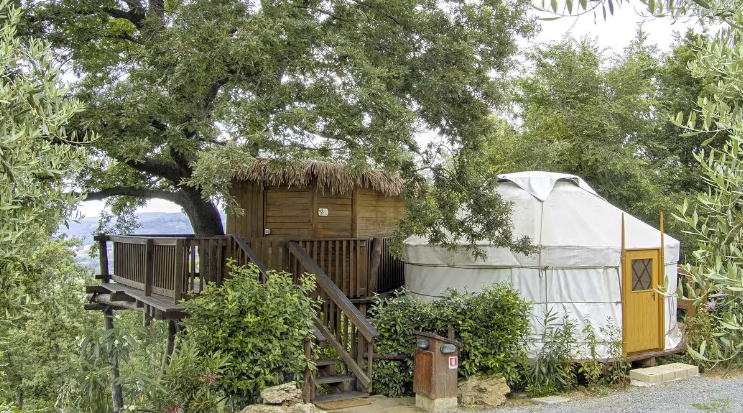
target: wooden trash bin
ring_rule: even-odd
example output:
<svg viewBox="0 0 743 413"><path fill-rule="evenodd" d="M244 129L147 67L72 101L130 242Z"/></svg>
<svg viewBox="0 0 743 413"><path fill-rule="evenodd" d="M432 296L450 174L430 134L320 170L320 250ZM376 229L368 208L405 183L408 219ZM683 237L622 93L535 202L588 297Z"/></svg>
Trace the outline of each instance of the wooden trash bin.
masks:
<svg viewBox="0 0 743 413"><path fill-rule="evenodd" d="M458 348L462 346L458 341L433 334L415 331L417 342L414 361L414 379L413 388L416 395L416 406L427 411L442 411L453 410L457 408L457 400L458 390L457 386L458 370Z"/></svg>

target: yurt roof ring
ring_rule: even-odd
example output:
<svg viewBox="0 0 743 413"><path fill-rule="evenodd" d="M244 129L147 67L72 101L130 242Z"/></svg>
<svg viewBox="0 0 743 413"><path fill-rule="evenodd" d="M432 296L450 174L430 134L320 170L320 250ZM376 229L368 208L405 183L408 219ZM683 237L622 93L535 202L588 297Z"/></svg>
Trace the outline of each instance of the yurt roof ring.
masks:
<svg viewBox="0 0 743 413"><path fill-rule="evenodd" d="M570 182L582 189L602 199L605 199L599 195L583 179L575 175L561 173L538 171L527 171L515 173L503 174L498 176L498 182L511 182L541 201L544 202L552 191L556 183L560 181L565 181Z"/></svg>

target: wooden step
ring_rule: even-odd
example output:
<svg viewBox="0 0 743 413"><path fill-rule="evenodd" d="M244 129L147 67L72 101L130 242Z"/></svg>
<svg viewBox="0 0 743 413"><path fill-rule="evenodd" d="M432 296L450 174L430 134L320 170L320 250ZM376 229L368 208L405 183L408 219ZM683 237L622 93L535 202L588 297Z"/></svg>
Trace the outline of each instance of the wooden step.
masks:
<svg viewBox="0 0 743 413"><path fill-rule="evenodd" d="M348 392L334 393L325 395L317 396L314 401L314 403L319 403L337 401L354 399L359 398L368 398L370 394L356 391L350 391Z"/></svg>
<svg viewBox="0 0 743 413"><path fill-rule="evenodd" d="M344 362L343 361L339 359L329 358L325 358L323 359L319 359L315 362L317 367L322 367L332 365L342 364Z"/></svg>
<svg viewBox="0 0 743 413"><path fill-rule="evenodd" d="M328 375L330 376L317 377L315 381L317 385L328 384L334 384L338 383L351 382L355 380L355 377L348 375Z"/></svg>

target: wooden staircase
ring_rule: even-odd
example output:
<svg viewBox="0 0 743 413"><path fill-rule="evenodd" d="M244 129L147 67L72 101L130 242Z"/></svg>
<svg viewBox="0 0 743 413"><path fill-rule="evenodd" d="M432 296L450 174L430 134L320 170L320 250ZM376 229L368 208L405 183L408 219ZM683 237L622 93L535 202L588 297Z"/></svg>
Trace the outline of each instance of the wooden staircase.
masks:
<svg viewBox="0 0 743 413"><path fill-rule="evenodd" d="M291 257L291 268L295 269L294 274L314 273L317 286L315 293L322 303L313 321L315 339L317 344L316 348L331 347L336 353L339 359L318 359L318 374L306 372L303 392L308 401L327 401L344 400L368 396L372 388L373 341L379 334L361 312L296 241L291 241L286 244ZM328 393L316 397L318 389L323 386Z"/></svg>
<svg viewBox="0 0 743 413"><path fill-rule="evenodd" d="M369 397L369 392L355 390L356 377L348 371L348 367L342 359L338 358L321 358L315 361L317 369L317 373L314 377L314 387L312 390L315 395L313 400L315 403L330 402L363 398ZM315 328L315 347L318 353L322 352L328 345L327 341L323 335ZM319 391L322 395L316 395Z"/></svg>

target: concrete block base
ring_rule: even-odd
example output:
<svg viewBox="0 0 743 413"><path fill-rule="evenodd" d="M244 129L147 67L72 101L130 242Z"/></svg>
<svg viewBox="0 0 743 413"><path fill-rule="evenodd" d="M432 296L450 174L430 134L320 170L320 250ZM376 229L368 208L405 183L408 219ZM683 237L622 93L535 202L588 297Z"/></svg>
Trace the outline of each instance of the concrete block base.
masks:
<svg viewBox="0 0 743 413"><path fill-rule="evenodd" d="M651 385L674 380L682 379L688 377L693 377L699 375L698 367L696 366L679 363L673 363L671 364L645 368L630 370L630 379L634 382L645 383Z"/></svg>
<svg viewBox="0 0 743 413"><path fill-rule="evenodd" d="M571 400L570 398L559 396L547 396L549 397L533 398L531 400L532 402L538 404L548 404L548 405L565 403Z"/></svg>
<svg viewBox="0 0 743 413"><path fill-rule="evenodd" d="M426 397L416 393L416 407L417 407L425 411L434 412L438 412L451 411L456 410L458 406L457 397L452 397L432 399Z"/></svg>

